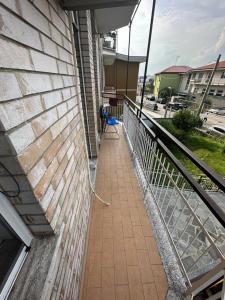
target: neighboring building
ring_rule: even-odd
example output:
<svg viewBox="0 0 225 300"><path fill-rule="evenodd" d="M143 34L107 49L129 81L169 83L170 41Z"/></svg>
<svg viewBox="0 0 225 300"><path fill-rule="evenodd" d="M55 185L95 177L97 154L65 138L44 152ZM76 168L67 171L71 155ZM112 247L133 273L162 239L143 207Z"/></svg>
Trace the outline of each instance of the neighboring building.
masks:
<svg viewBox="0 0 225 300"><path fill-rule="evenodd" d="M128 57L127 55L121 54L115 52L114 57L111 53L112 56L104 54L104 48L103 52L104 58L105 80L105 84L106 88L115 88L118 93L123 94L126 92L127 65ZM146 57L142 56L129 56L128 72L127 95L134 100L136 99L137 91L138 79L139 67L140 63L145 62ZM110 58L112 59L110 63Z"/></svg>
<svg viewBox="0 0 225 300"><path fill-rule="evenodd" d="M170 87L172 88L174 93L178 93L181 82L182 75L191 69L189 66L172 66L170 67L169 67L159 73L155 74L154 85L154 95L157 97L159 97L160 91L164 89L165 88Z"/></svg>
<svg viewBox="0 0 225 300"><path fill-rule="evenodd" d="M179 94L187 95L188 94L194 95L197 97L202 97L202 94L204 94L206 87L215 64L214 63L191 69L187 73L182 75L181 86L180 84ZM225 107L225 61L221 61L218 66L213 78L209 91L207 98L214 106L220 106Z"/></svg>
<svg viewBox="0 0 225 300"><path fill-rule="evenodd" d="M98 156L99 142L97 116L101 99L101 92L104 87L104 76L102 52L102 42L100 35L128 24L138 0L112 1L89 0L85 1L27 0L1 0L0 9L0 68L0 122L1 132L0 163L0 187L4 194L0 192L0 240L1 244L0 299L8 298L21 300L28 299L65 299L78 300L91 202L91 192L89 178L89 161L86 152L87 148L90 157ZM122 65L127 63L119 56ZM130 68L138 69L138 62L135 66Z"/></svg>

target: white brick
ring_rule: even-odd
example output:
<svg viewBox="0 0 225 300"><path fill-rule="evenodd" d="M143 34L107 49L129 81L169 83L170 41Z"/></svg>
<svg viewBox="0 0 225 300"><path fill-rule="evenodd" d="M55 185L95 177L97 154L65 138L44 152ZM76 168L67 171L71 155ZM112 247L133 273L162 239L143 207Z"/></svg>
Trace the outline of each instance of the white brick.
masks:
<svg viewBox="0 0 225 300"><path fill-rule="evenodd" d="M46 170L46 165L45 167L44 159L41 159L34 167L29 173L28 175L28 179L32 187L34 188L38 183L44 174Z"/></svg>
<svg viewBox="0 0 225 300"><path fill-rule="evenodd" d="M37 49L42 50L40 39L38 31L34 29L12 14L11 14L6 10L4 8L0 7L0 11L1 21L2 26L0 28L0 32L4 35L22 43L26 45Z"/></svg>
<svg viewBox="0 0 225 300"><path fill-rule="evenodd" d="M28 50L25 48L16 44L11 41L0 38L0 66L3 68L9 68L20 69L33 70L34 68L32 64L30 59Z"/></svg>
<svg viewBox="0 0 225 300"><path fill-rule="evenodd" d="M29 94L42 92L51 90L52 88L50 79L49 75L45 74L25 73L20 73L20 72L16 74L21 90L24 96Z"/></svg>
<svg viewBox="0 0 225 300"><path fill-rule="evenodd" d="M42 95L42 98L45 104L46 109L50 108L51 107L56 105L61 102L62 98L61 92L59 91L55 91L53 92L47 93Z"/></svg>
<svg viewBox="0 0 225 300"><path fill-rule="evenodd" d="M54 190L53 186L50 184L44 196L41 201L41 205L44 211L46 211L54 194L55 191Z"/></svg>
<svg viewBox="0 0 225 300"><path fill-rule="evenodd" d="M48 2L45 0L33 0L34 5L49 19L50 19L50 14Z"/></svg>
<svg viewBox="0 0 225 300"><path fill-rule="evenodd" d="M67 115L65 116L52 126L50 130L51 130L52 136L54 140L62 130L66 127L67 123Z"/></svg>
<svg viewBox="0 0 225 300"><path fill-rule="evenodd" d="M33 4L32 4L27 0L19 0L21 11L23 18L28 22L38 29L43 32L47 35L50 36L50 30L48 20L35 8Z"/></svg>
<svg viewBox="0 0 225 300"><path fill-rule="evenodd" d="M26 124L20 128L9 134L9 138L14 146L17 153L19 153L23 150L30 144L35 140L35 136L32 128L30 124Z"/></svg>
<svg viewBox="0 0 225 300"><path fill-rule="evenodd" d="M57 107L58 115L59 119L60 118L67 112L67 104L65 103L63 103Z"/></svg>
<svg viewBox="0 0 225 300"><path fill-rule="evenodd" d="M76 102L75 103L75 98L73 98L67 101L68 110L69 110L73 107L75 106Z"/></svg>
<svg viewBox="0 0 225 300"><path fill-rule="evenodd" d="M16 1L18 0L1 0L0 2L3 4L11 10L18 14L19 12Z"/></svg>
<svg viewBox="0 0 225 300"><path fill-rule="evenodd" d="M73 77L71 76L63 76L63 80L65 88L66 86L70 86L74 85Z"/></svg>
<svg viewBox="0 0 225 300"><path fill-rule="evenodd" d="M47 37L41 34L42 43L43 43L44 52L48 54L58 58L57 45L51 40Z"/></svg>
<svg viewBox="0 0 225 300"><path fill-rule="evenodd" d="M57 112L55 108L44 113L32 121L32 126L35 133L38 137L40 135L54 123L56 122L58 118L57 116Z"/></svg>
<svg viewBox="0 0 225 300"><path fill-rule="evenodd" d="M72 59L71 58L71 54L63 48L59 46L58 45L59 58L64 61L70 63L71 63Z"/></svg>
<svg viewBox="0 0 225 300"><path fill-rule="evenodd" d="M66 27L65 25L61 19L56 13L54 9L50 6L50 11L52 22L65 36L66 34Z"/></svg>
<svg viewBox="0 0 225 300"><path fill-rule="evenodd" d="M61 75L51 75L51 77L53 84L54 89L58 89L63 87L63 80Z"/></svg>
<svg viewBox="0 0 225 300"><path fill-rule="evenodd" d="M57 44L61 45L63 44L62 39L62 35L51 23L50 25L51 35L53 42L54 40Z"/></svg>
<svg viewBox="0 0 225 300"><path fill-rule="evenodd" d="M56 63L56 59L49 56L33 50L30 50L31 55L35 70L38 71L52 73L58 73L57 65Z"/></svg>
<svg viewBox="0 0 225 300"><path fill-rule="evenodd" d="M63 100L65 101L66 100L70 98L71 96L71 89L69 88L64 88L62 91Z"/></svg>
<svg viewBox="0 0 225 300"><path fill-rule="evenodd" d="M67 38L63 37L63 45L65 49L67 49L71 54L72 52L72 47L71 43Z"/></svg>
<svg viewBox="0 0 225 300"><path fill-rule="evenodd" d="M42 111L41 101L40 100L40 96L35 96L27 98L5 103L0 106L0 118L5 130L7 130L16 126L31 118L36 115Z"/></svg>
<svg viewBox="0 0 225 300"><path fill-rule="evenodd" d="M74 75L75 74L75 70L73 65L69 64L67 64L67 68L69 76L70 75Z"/></svg>
<svg viewBox="0 0 225 300"><path fill-rule="evenodd" d="M61 74L68 74L67 69L67 64L64 62L58 60L57 62L60 75Z"/></svg>
<svg viewBox="0 0 225 300"><path fill-rule="evenodd" d="M13 73L3 72L1 73L0 74L0 101L2 101L17 98L22 96L22 94L20 90L19 85L15 76Z"/></svg>

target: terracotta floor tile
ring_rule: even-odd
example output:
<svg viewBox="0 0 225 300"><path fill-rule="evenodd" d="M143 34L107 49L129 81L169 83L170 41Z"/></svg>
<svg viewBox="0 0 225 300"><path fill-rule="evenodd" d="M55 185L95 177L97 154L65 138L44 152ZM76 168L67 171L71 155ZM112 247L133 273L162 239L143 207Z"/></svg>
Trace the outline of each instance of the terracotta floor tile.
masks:
<svg viewBox="0 0 225 300"><path fill-rule="evenodd" d="M81 300L164 300L167 291L168 285L151 226L144 205L142 195L139 190L138 183L125 139L121 131L120 139L115 141L111 140L103 140L98 159L98 166L96 180L96 190L103 199L111 203L109 207L104 206L95 199L93 200L92 211L89 233L87 253L83 283L83 288Z"/></svg>
<svg viewBox="0 0 225 300"><path fill-rule="evenodd" d="M145 300L158 300L158 297L156 288L154 283L147 283L149 284L145 284L143 285L144 293Z"/></svg>
<svg viewBox="0 0 225 300"><path fill-rule="evenodd" d="M128 284L127 267L126 265L116 265L115 268L115 283L118 284Z"/></svg>
<svg viewBox="0 0 225 300"><path fill-rule="evenodd" d="M102 267L101 271L102 273L102 287L110 287L114 286L115 280L115 272L113 267Z"/></svg>
<svg viewBox="0 0 225 300"><path fill-rule="evenodd" d="M115 294L115 288L113 287L102 287L102 293L101 297L103 297L100 299L105 300L114 300L116 299Z"/></svg>
<svg viewBox="0 0 225 300"><path fill-rule="evenodd" d="M116 293L116 300L128 300L130 299L129 290L129 286L127 285L119 285L115 287Z"/></svg>

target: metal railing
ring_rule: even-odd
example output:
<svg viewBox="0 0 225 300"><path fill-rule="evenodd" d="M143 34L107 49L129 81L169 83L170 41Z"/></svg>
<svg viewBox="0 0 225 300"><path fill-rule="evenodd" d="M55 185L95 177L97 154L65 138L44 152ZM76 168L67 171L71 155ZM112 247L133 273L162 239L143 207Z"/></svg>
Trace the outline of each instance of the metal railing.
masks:
<svg viewBox="0 0 225 300"><path fill-rule="evenodd" d="M206 283L206 281L210 282L216 275L221 276L220 272L224 270L225 266L225 193L225 180L192 154L192 152L181 143L154 120L148 117L145 113L141 112L138 106L126 97L124 104L123 122L126 135L132 154L138 176L145 195L145 203L147 210L149 207L149 201L153 200L157 207L159 214L167 232L181 269L186 281L187 289L187 293L193 293ZM175 144L179 150L185 154L186 158L196 165L201 171L217 188L217 192L205 191L200 182L193 178L171 152L168 145L172 143ZM221 208L221 202L224 202L224 208Z"/></svg>
<svg viewBox="0 0 225 300"><path fill-rule="evenodd" d="M123 112L124 96L113 91L111 92L103 92L102 94L103 106L105 111L109 113L109 115L110 115L117 118L118 120L122 120L123 118ZM112 105L110 102L111 99L116 99L116 105Z"/></svg>

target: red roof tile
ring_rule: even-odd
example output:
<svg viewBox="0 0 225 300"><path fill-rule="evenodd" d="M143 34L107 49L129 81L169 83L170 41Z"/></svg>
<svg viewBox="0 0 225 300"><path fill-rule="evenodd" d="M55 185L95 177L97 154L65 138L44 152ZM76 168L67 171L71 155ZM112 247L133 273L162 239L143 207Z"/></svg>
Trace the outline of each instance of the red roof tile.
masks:
<svg viewBox="0 0 225 300"><path fill-rule="evenodd" d="M192 69L194 70L200 70L213 69L215 65L215 63L213 63L211 64L206 65L199 67ZM225 68L225 61L221 61L220 63L219 61L218 68Z"/></svg>
<svg viewBox="0 0 225 300"><path fill-rule="evenodd" d="M171 66L167 68L160 72L159 74L162 73L185 73L193 68L190 67L188 66Z"/></svg>

